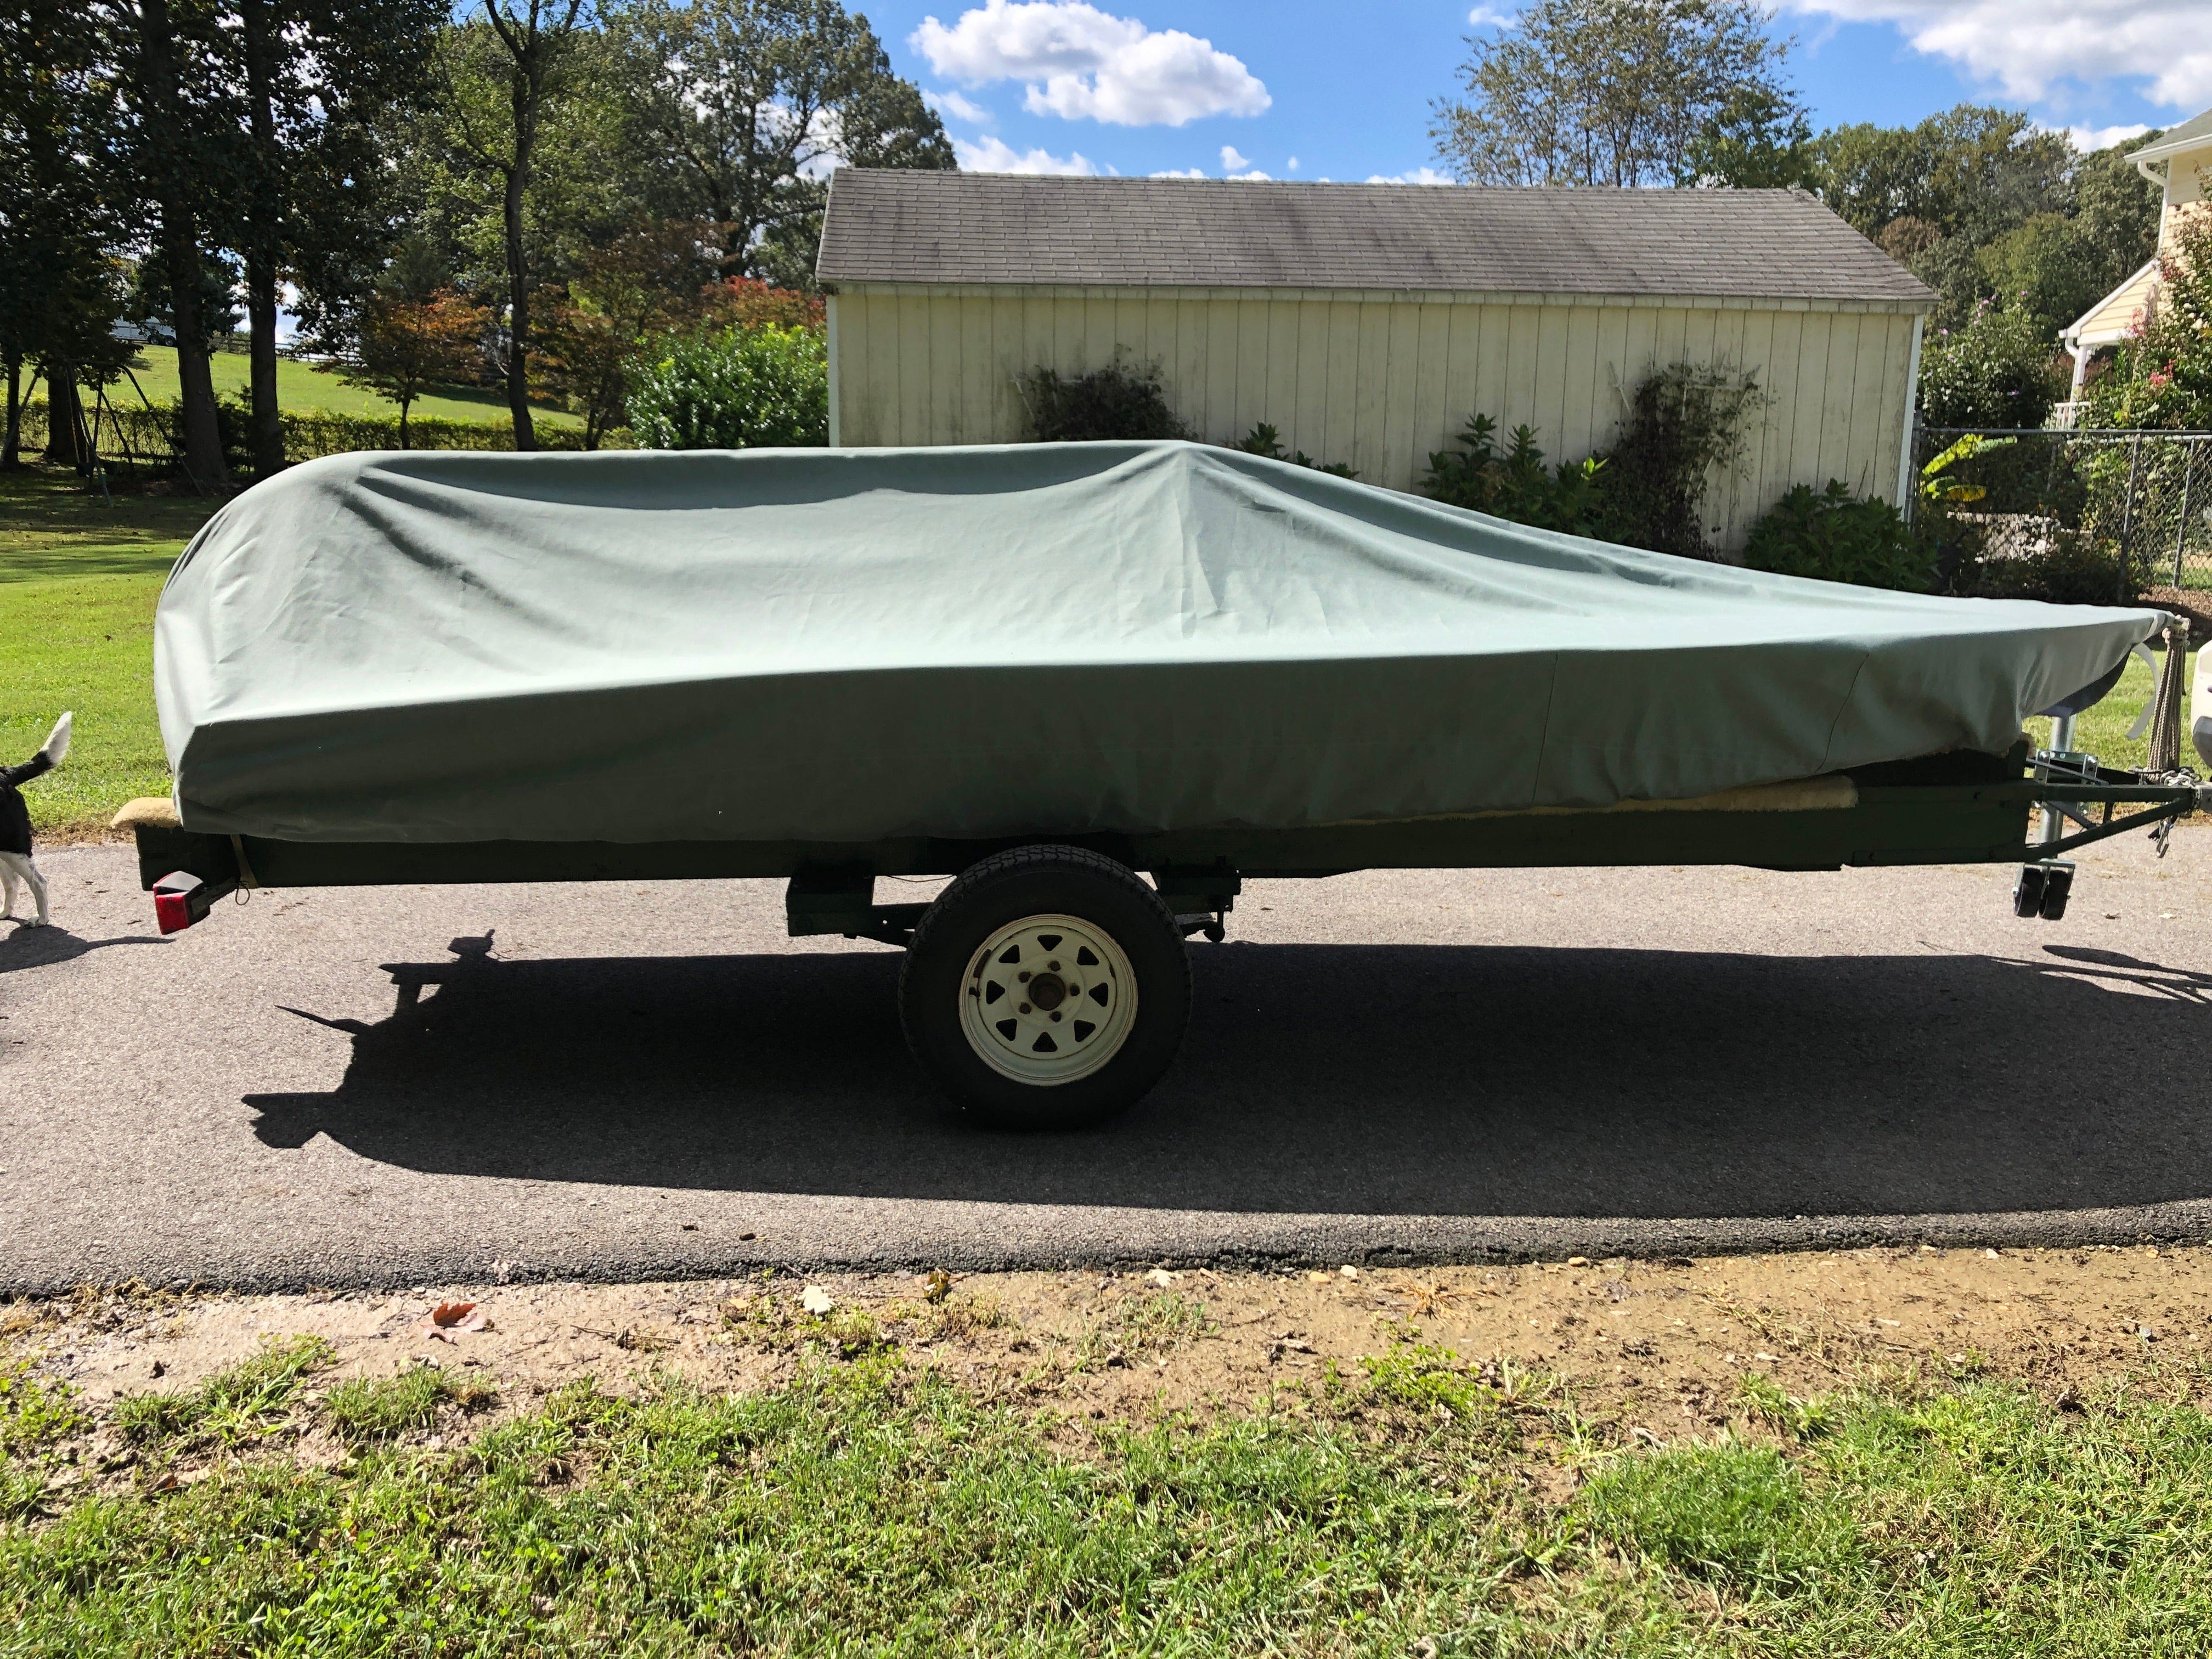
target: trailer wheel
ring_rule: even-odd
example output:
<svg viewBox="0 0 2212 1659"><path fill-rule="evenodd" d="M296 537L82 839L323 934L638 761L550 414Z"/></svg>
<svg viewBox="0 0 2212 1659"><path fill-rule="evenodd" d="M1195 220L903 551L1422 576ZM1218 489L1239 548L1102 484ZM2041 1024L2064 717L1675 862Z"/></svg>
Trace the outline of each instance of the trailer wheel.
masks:
<svg viewBox="0 0 2212 1659"><path fill-rule="evenodd" d="M986 859L953 882L922 916L902 966L900 988L901 1024L915 1058L964 1114L998 1128L1066 1129L1097 1125L1121 1113L1147 1092L1171 1065L1188 1023L1192 999L1188 958L1179 928L1155 892L1125 866L1080 848L1048 846L1018 848Z"/></svg>

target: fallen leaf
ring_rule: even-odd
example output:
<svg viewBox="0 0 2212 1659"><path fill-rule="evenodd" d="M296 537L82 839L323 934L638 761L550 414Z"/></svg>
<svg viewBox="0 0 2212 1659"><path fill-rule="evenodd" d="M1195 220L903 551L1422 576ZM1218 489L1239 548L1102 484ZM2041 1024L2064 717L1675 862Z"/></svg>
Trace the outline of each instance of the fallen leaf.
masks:
<svg viewBox="0 0 2212 1659"><path fill-rule="evenodd" d="M439 1303L431 1311L430 1321L434 1326L466 1331L480 1331L489 1328L489 1315L479 1304L472 1302Z"/></svg>
<svg viewBox="0 0 2212 1659"><path fill-rule="evenodd" d="M800 1297L802 1308L810 1314L822 1316L832 1311L836 1305L834 1299L818 1285L806 1285Z"/></svg>
<svg viewBox="0 0 2212 1659"><path fill-rule="evenodd" d="M1581 1255L1571 1255L1566 1261L1566 1265L1570 1267L1586 1267L1590 1264L1588 1257Z"/></svg>
<svg viewBox="0 0 2212 1659"><path fill-rule="evenodd" d="M1350 1280L1356 1280L1360 1277L1359 1269L1355 1266L1347 1264L1341 1267L1339 1270L1340 1274L1344 1278Z"/></svg>
<svg viewBox="0 0 2212 1659"><path fill-rule="evenodd" d="M1309 1282L1318 1284L1329 1283L1331 1276L1325 1272L1316 1271L1309 1271L1305 1276Z"/></svg>
<svg viewBox="0 0 2212 1659"><path fill-rule="evenodd" d="M1181 1275L1159 1267L1154 1267L1146 1275L1147 1282L1159 1288L1169 1288L1177 1282Z"/></svg>

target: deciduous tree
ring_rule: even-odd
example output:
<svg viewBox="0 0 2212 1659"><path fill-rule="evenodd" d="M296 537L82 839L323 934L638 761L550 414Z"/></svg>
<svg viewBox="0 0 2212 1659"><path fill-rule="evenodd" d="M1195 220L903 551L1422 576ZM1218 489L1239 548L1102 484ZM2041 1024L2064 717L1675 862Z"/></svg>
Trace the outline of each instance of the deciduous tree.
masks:
<svg viewBox="0 0 2212 1659"><path fill-rule="evenodd" d="M5 424L0 431L0 467L18 465L26 366L48 380L49 455L72 465L77 458L76 385L81 375L99 382L111 377L126 354L111 331L122 301L121 271L109 248L121 237L120 218L112 207L112 112L99 31L85 9L58 0L8 0L0 5L0 373L5 373Z"/></svg>
<svg viewBox="0 0 2212 1659"><path fill-rule="evenodd" d="M570 283L547 294L544 362L550 383L586 419L585 448L595 450L606 432L623 419L630 361L654 337L706 316L706 294L723 256L719 228L702 222L647 222L634 225L605 247L585 255Z"/></svg>
<svg viewBox="0 0 2212 1659"><path fill-rule="evenodd" d="M915 84L896 75L866 18L848 13L836 0L637 0L611 15L629 62L632 128L665 211L729 227L726 274L763 276L787 286L809 285L828 175L838 165L948 169L956 165L950 141Z"/></svg>
<svg viewBox="0 0 2212 1659"><path fill-rule="evenodd" d="M410 448L409 414L412 403L432 387L472 379L486 321L482 307L450 289L442 289L422 301L391 290L374 294L361 310L351 351L338 372L346 383L374 388L400 405L400 447Z"/></svg>
<svg viewBox="0 0 2212 1659"><path fill-rule="evenodd" d="M1431 132L1439 155L1462 181L1509 185L1642 185L1672 182L1691 173L1698 141L1762 109L1795 109L1781 75L1787 46L1769 36L1765 12L1750 0L1534 0L1509 30L1468 39L1469 56L1461 71L1468 98L1437 101Z"/></svg>
<svg viewBox="0 0 2212 1659"><path fill-rule="evenodd" d="M226 489L230 481L220 435L210 363L206 312L211 250L234 245L244 170L228 33L215 0L100 0L118 97L120 155L129 169L130 195L150 209L151 263L166 290L179 376L184 463L193 483L204 491Z"/></svg>
<svg viewBox="0 0 2212 1659"><path fill-rule="evenodd" d="M529 399L529 362L532 343L530 303L534 283L527 215L538 151L549 113L581 67L579 35L591 21L585 0L481 0L481 12L467 25L445 32L439 52L441 125L464 165L494 178L499 186L498 220L503 256L506 308L503 368L517 449L536 448Z"/></svg>
<svg viewBox="0 0 2212 1659"><path fill-rule="evenodd" d="M247 149L242 255L250 359L250 443L257 474L264 476L284 463L276 393L276 330L281 278L289 271L317 307L344 304L360 272L378 262L397 233L392 171L380 140L396 112L412 107L424 96L429 52L447 11L441 0L228 0L234 7Z"/></svg>

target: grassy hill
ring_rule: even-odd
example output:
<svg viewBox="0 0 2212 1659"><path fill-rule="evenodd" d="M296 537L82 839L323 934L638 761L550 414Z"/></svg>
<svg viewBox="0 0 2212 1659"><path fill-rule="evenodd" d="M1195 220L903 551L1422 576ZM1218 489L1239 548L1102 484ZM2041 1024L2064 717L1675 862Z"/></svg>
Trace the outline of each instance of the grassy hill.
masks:
<svg viewBox="0 0 2212 1659"><path fill-rule="evenodd" d="M285 409L301 411L319 410L349 415L398 415L398 404L368 389L348 385L334 373L306 362L280 357L277 367L279 404ZM479 422L505 422L508 417L504 392L481 386L453 386L416 401L410 413L414 416ZM146 398L157 404L175 400L180 393L174 348L145 346L131 370ZM218 396L246 397L249 381L248 359L243 352L223 352L214 358L214 379ZM540 404L534 409L535 420L550 425L580 427L580 417ZM136 405L138 394L127 378L109 389L109 398L126 407Z"/></svg>

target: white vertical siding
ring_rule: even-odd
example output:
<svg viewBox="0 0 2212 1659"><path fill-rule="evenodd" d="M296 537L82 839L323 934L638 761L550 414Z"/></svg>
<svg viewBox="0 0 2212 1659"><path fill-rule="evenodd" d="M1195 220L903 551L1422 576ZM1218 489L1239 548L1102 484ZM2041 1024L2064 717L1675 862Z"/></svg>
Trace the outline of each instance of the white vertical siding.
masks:
<svg viewBox="0 0 2212 1659"><path fill-rule="evenodd" d="M1027 428L1016 378L1040 364L1073 373L1103 365L1119 347L1158 368L1179 416L1204 438L1233 443L1262 421L1277 426L1286 447L1354 467L1366 481L1416 489L1430 454L1451 444L1473 414L1489 413L1504 433L1528 422L1551 459L1577 459L1613 441L1630 392L1651 370L1680 361L1749 369L1768 395L1735 471L1711 481L1707 522L1724 547L1737 547L1756 518L1791 485L1839 478L1858 494L1888 494L1905 416L1912 313L1870 306L1565 299L1552 295L1347 295L1321 291L943 289L851 285L834 297L838 439L856 447L1017 441Z"/></svg>

